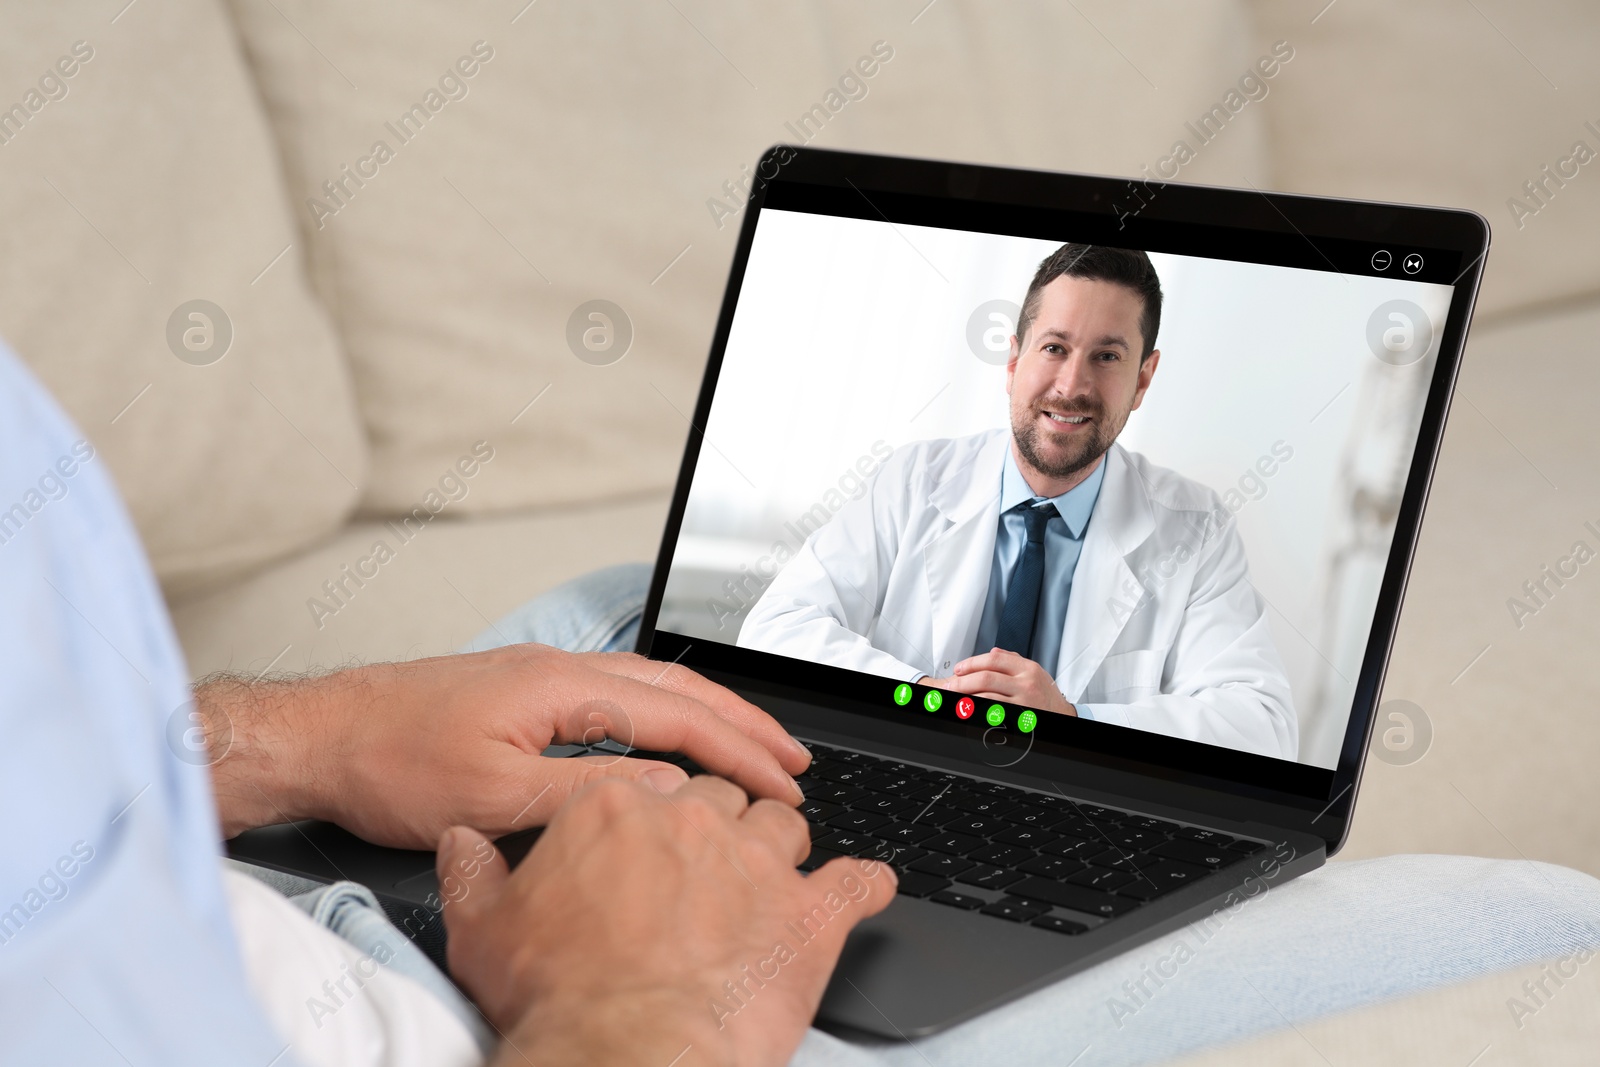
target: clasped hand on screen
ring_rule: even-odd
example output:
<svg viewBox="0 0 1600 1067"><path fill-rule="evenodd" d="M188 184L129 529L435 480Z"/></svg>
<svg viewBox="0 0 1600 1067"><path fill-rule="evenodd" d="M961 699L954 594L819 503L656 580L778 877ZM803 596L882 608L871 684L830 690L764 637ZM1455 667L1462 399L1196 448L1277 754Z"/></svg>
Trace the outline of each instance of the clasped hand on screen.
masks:
<svg viewBox="0 0 1600 1067"><path fill-rule="evenodd" d="M969 695L1002 700L1039 711L1077 716L1076 706L1066 699L1047 670L1039 664L1017 653L995 647L989 652L971 657L956 663L950 676L941 678L928 676L921 679L921 684Z"/></svg>

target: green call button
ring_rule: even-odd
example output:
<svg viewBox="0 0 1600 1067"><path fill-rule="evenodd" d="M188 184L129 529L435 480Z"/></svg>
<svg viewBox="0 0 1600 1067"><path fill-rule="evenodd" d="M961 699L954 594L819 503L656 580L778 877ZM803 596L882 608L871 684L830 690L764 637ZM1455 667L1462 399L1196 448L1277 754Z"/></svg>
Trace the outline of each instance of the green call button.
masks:
<svg viewBox="0 0 1600 1067"><path fill-rule="evenodd" d="M1017 722L1018 728L1022 733L1028 733L1032 732L1037 724L1037 716L1035 712L1031 710L1024 710L1019 714Z"/></svg>
<svg viewBox="0 0 1600 1067"><path fill-rule="evenodd" d="M1005 720L1005 710L1000 704L993 704L986 710L986 720L989 725L993 727L1001 726Z"/></svg>
<svg viewBox="0 0 1600 1067"><path fill-rule="evenodd" d="M929 713L938 711L942 704L942 693L937 690L931 690L924 696L924 706Z"/></svg>
<svg viewBox="0 0 1600 1067"><path fill-rule="evenodd" d="M896 704L903 706L909 703L913 695L912 686L906 683L902 683L895 688L893 698Z"/></svg>

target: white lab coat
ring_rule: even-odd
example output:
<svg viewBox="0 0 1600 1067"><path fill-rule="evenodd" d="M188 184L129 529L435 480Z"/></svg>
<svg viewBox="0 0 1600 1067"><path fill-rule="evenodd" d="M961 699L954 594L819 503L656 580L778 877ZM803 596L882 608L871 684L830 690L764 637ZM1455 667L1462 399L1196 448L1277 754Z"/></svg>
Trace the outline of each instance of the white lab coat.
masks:
<svg viewBox="0 0 1600 1067"><path fill-rule="evenodd" d="M1054 678L1062 693L1095 720L1293 760L1297 756L1298 730L1285 671L1270 635L1263 601L1249 581L1244 550L1231 515L1215 492L1114 444L1075 571ZM998 429L962 438L916 442L896 450L865 490L810 536L752 609L737 638L740 646L902 680L948 675L954 664L972 654L989 584L997 532L1002 467L1010 431Z"/></svg>

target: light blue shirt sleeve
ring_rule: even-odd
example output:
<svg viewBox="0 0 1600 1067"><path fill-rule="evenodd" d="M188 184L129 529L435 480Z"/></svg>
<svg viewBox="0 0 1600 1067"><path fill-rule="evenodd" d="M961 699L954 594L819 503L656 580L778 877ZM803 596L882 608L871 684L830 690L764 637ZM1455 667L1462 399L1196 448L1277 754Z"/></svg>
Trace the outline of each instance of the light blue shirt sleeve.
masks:
<svg viewBox="0 0 1600 1067"><path fill-rule="evenodd" d="M181 740L188 723L188 678L158 589L102 460L21 363L0 344L0 665L0 811L6 812L5 848L0 860L0 1064L287 1065L294 1061L249 993L221 883L219 832L207 768Z"/></svg>
<svg viewBox="0 0 1600 1067"><path fill-rule="evenodd" d="M1045 565L1038 610L1034 657L1053 676L1059 659L1060 646L1076 565L1104 476L1105 462L1103 457L1089 477L1068 492L1050 499L1059 513L1047 523L1045 537ZM1018 468L1009 448L1001 477L1000 515L990 580L973 654L984 654L994 647L1010 577L1017 567L1026 539L1026 521L1020 507L1038 499ZM1092 718L1079 707L1080 717Z"/></svg>

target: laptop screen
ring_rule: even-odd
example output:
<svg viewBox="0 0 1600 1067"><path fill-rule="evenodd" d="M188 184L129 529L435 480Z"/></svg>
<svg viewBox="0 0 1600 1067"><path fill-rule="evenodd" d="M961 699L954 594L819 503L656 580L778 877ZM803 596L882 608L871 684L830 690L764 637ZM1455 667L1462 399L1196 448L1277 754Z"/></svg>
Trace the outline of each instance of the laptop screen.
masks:
<svg viewBox="0 0 1600 1067"><path fill-rule="evenodd" d="M890 195L780 181L765 189L693 449L655 621L657 650L700 648L691 661L759 675L914 724L992 732L1014 745L1086 747L1172 758L1180 751L1234 774L1276 763L1332 771L1340 762L1419 439L1462 254L1451 250L1353 240L1299 241L1195 224L1084 227L968 205L946 210ZM1267 775L1277 782L1326 786L1332 777Z"/></svg>

